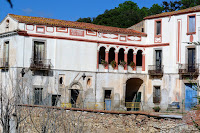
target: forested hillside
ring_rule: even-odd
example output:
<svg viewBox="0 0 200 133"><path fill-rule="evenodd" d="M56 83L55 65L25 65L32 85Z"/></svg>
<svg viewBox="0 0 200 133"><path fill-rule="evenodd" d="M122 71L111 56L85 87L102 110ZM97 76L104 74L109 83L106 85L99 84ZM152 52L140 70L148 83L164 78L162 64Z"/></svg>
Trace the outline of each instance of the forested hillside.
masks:
<svg viewBox="0 0 200 133"><path fill-rule="evenodd" d="M139 8L137 4L131 1L126 1L123 3L118 5L118 7L115 7L114 9L108 10L104 10L106 11L102 14L101 14L94 18L89 17L85 18L80 18L76 21L80 22L93 23L93 24L111 26L116 27L125 28L129 27L141 21L144 17L160 13L165 12L174 11L191 7L198 5L200 5L200 0L182 0L178 1L172 1L166 2L168 1L163 1L161 5L155 4L151 5L153 6L149 8L145 7Z"/></svg>

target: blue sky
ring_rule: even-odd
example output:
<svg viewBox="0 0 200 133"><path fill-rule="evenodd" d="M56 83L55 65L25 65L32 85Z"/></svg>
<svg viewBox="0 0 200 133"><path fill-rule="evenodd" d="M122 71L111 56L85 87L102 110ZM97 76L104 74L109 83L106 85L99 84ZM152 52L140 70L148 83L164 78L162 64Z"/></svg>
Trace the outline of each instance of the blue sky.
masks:
<svg viewBox="0 0 200 133"><path fill-rule="evenodd" d="M9 13L20 15L34 16L43 17L53 18L58 19L75 21L79 18L82 17L95 17L100 14L105 13L103 12L107 9L112 9L127 0L12 0L14 6L12 10L9 4L4 0L0 0L0 21ZM137 3L140 8L143 7L150 7L155 3L161 4L163 0L131 0L136 3Z"/></svg>

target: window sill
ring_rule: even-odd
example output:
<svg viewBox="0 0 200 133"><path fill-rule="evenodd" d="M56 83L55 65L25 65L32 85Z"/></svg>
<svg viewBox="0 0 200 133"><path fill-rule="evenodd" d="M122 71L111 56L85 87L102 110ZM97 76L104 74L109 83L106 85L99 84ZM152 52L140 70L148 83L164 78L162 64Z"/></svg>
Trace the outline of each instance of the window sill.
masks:
<svg viewBox="0 0 200 133"><path fill-rule="evenodd" d="M196 34L196 32L190 32L186 33L186 35L189 35Z"/></svg>

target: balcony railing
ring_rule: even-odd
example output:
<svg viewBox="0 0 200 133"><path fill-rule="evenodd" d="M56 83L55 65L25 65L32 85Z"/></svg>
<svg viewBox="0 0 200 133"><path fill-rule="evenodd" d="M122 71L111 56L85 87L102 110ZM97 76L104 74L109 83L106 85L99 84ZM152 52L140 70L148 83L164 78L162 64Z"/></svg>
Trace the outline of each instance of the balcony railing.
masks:
<svg viewBox="0 0 200 133"><path fill-rule="evenodd" d="M155 75L156 77L156 75L160 76L163 75L163 70L164 66L162 65L149 65L148 68L148 74L151 75Z"/></svg>
<svg viewBox="0 0 200 133"><path fill-rule="evenodd" d="M191 64L193 65L185 64L179 64L179 74L184 75L198 75L199 73L199 64Z"/></svg>
<svg viewBox="0 0 200 133"><path fill-rule="evenodd" d="M33 70L50 70L52 67L51 59L43 59L37 60L39 59L32 59L31 57L31 62L30 69Z"/></svg>
<svg viewBox="0 0 200 133"><path fill-rule="evenodd" d="M9 68L9 63L7 58L0 58L0 68L3 68L1 69L6 68L6 69Z"/></svg>

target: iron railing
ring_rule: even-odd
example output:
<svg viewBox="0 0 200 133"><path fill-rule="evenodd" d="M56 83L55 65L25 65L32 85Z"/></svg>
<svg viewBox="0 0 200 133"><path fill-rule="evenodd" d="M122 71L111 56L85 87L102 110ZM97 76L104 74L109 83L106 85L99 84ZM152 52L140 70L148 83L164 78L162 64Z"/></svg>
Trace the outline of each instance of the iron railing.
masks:
<svg viewBox="0 0 200 133"><path fill-rule="evenodd" d="M30 69L43 70L50 70L52 67L51 59L32 59L31 57L31 62Z"/></svg>
<svg viewBox="0 0 200 133"><path fill-rule="evenodd" d="M149 75L163 75L163 70L164 66L162 65L149 65L148 67L148 71Z"/></svg>
<svg viewBox="0 0 200 133"><path fill-rule="evenodd" d="M188 64L179 64L179 74L186 75L192 75L190 74L194 75L198 75L199 73L199 64L190 64L192 65Z"/></svg>
<svg viewBox="0 0 200 133"><path fill-rule="evenodd" d="M8 58L0 58L0 68L8 68L9 66Z"/></svg>

